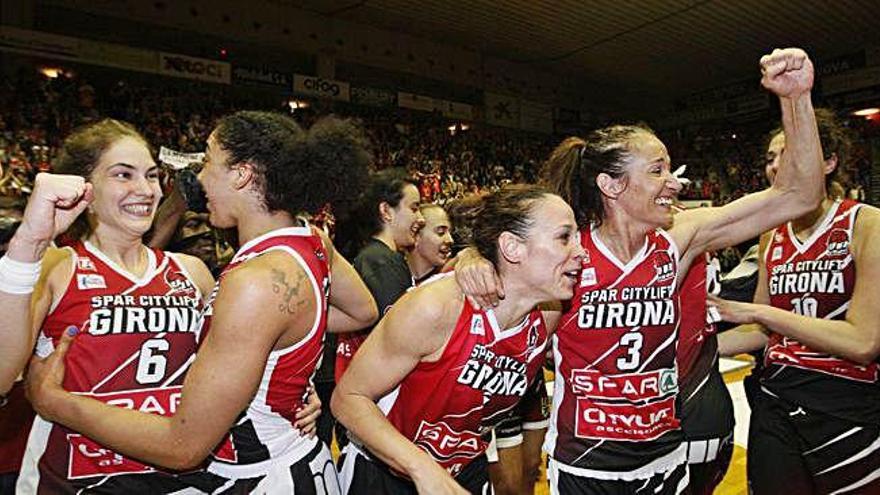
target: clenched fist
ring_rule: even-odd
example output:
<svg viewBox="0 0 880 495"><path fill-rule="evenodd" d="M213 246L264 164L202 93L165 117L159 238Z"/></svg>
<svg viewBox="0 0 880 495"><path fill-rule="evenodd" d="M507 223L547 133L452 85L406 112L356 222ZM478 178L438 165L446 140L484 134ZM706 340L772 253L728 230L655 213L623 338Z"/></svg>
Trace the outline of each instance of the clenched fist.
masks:
<svg viewBox="0 0 880 495"><path fill-rule="evenodd" d="M41 173L36 176L34 189L28 201L21 224L16 236L23 236L31 242L50 242L58 235L64 232L85 209L92 200L92 186L79 176Z"/></svg>
<svg viewBox="0 0 880 495"><path fill-rule="evenodd" d="M814 70L812 62L803 50L794 48L776 49L770 54L763 56L760 60L761 71L763 76L761 82L764 87L780 97L789 98L794 98L807 93L811 90L814 80Z"/></svg>

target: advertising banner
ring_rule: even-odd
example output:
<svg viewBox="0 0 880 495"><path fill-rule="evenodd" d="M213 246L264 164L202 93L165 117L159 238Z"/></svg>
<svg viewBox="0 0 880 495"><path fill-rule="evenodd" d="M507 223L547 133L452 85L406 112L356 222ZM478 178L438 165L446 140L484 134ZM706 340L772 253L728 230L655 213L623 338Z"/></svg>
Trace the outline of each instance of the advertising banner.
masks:
<svg viewBox="0 0 880 495"><path fill-rule="evenodd" d="M183 55L159 52L159 73L171 76L216 83L230 84L231 80L231 75L230 64L223 62Z"/></svg>
<svg viewBox="0 0 880 495"><path fill-rule="evenodd" d="M325 79L315 76L309 76L298 74L294 74L294 82L293 87L295 93L321 98L343 101L350 101L350 86L347 82Z"/></svg>

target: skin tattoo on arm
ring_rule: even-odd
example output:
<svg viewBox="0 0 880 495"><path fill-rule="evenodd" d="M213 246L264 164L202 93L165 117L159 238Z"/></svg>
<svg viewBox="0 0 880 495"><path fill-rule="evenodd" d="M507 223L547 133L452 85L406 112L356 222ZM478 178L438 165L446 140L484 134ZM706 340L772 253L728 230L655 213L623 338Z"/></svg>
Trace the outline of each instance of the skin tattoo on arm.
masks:
<svg viewBox="0 0 880 495"><path fill-rule="evenodd" d="M297 277L292 286L287 280L287 276L283 271L272 268L273 288L273 292L282 296L283 302L278 305L278 310L283 313L294 314L297 307L304 305L307 301L303 300L297 300L292 308L293 299L299 295L301 288L301 284L306 278L302 272L297 273Z"/></svg>

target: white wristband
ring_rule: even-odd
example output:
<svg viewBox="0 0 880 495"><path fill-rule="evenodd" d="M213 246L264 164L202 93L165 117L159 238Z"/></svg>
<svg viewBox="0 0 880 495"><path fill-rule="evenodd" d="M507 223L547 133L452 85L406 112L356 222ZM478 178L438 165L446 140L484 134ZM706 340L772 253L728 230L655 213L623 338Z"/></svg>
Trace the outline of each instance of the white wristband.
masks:
<svg viewBox="0 0 880 495"><path fill-rule="evenodd" d="M31 263L16 261L4 255L0 260L0 291L11 294L23 295L32 293L39 279L41 268L41 261Z"/></svg>

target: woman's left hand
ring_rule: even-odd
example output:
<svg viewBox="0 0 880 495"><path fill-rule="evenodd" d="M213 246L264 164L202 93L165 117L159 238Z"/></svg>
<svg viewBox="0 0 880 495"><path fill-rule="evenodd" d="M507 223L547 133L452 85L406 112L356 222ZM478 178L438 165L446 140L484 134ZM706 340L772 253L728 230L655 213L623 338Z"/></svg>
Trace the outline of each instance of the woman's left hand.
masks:
<svg viewBox="0 0 880 495"><path fill-rule="evenodd" d="M296 421L294 426L303 434L311 438L315 436L317 429L317 422L320 416L321 412L322 403L314 389L310 389L308 401L295 415Z"/></svg>
<svg viewBox="0 0 880 495"><path fill-rule="evenodd" d="M66 354L77 333L77 328L71 326L63 334L58 344L50 355L45 358L34 356L30 361L27 378L25 385L26 394L35 411L46 420L52 421L52 405L58 399L63 397L65 392L62 385L65 374L65 360Z"/></svg>
<svg viewBox="0 0 880 495"><path fill-rule="evenodd" d="M739 302L722 299L709 293L707 297L707 303L710 308L715 308L723 321L740 324L756 323L756 310L759 305L752 303Z"/></svg>

